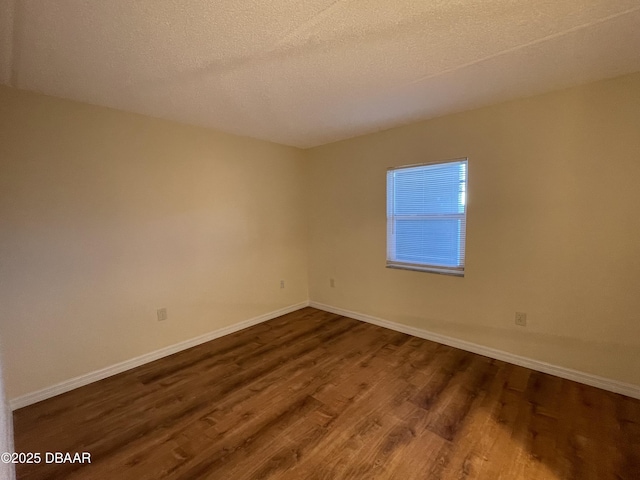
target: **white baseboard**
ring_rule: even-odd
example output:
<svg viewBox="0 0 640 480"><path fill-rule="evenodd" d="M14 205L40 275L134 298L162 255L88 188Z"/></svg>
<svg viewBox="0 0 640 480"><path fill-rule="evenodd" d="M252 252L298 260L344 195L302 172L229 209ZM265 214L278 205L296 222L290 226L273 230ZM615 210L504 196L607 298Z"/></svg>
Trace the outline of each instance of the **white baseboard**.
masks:
<svg viewBox="0 0 640 480"><path fill-rule="evenodd" d="M120 373L170 355L218 338L230 334L308 306L309 302L305 301L243 321L167 347L115 364L105 368L72 378L46 388L14 398L9 401L10 409L15 410L30 405L88 384Z"/></svg>
<svg viewBox="0 0 640 480"><path fill-rule="evenodd" d="M316 302L310 301L309 306L393 330L453 347L538 371L624 395L635 398L640 399L640 386L626 383L571 369L554 365L544 362L499 350L421 329L382 319L361 313L350 311Z"/></svg>
<svg viewBox="0 0 640 480"><path fill-rule="evenodd" d="M311 301L303 302L261 315L155 351L67 380L46 388L11 399L9 403L11 409L15 410L131 369L195 346L303 308L309 306L411 335L524 367L631 397L640 399L640 386L621 382L524 357L440 334L367 315Z"/></svg>

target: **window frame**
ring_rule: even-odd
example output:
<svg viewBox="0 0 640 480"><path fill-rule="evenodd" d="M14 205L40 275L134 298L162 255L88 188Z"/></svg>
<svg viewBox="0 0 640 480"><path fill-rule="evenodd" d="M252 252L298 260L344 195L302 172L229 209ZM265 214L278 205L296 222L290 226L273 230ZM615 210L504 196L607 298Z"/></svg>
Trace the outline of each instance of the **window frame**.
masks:
<svg viewBox="0 0 640 480"><path fill-rule="evenodd" d="M387 213L387 244L386 267L388 268L417 271L464 277L466 261L466 225L468 205L468 192L469 164L468 157L414 164L398 166L388 168L386 173L387 189L386 193ZM465 193L464 209L464 213L440 214L430 214L420 215L422 219L433 218L460 218L464 220L464 234L460 240L458 247L464 252L462 258L462 265L458 267L454 267L407 262L392 260L396 245L396 240L394 230L395 220L403 215L393 215L391 209L395 182L391 180L390 173L395 171L427 166L443 165L450 163L460 163L465 162L464 195ZM410 219L417 219L414 214Z"/></svg>

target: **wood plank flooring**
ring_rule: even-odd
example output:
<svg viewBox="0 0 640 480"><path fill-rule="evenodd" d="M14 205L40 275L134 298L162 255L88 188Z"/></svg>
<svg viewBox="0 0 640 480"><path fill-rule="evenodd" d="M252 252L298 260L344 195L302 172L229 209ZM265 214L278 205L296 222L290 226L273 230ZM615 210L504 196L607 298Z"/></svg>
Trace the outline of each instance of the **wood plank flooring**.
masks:
<svg viewBox="0 0 640 480"><path fill-rule="evenodd" d="M181 479L375 479L636 480L640 479L640 401L314 309L306 308L14 412L15 446L17 452L91 452L91 465L43 463L17 466L18 479Z"/></svg>

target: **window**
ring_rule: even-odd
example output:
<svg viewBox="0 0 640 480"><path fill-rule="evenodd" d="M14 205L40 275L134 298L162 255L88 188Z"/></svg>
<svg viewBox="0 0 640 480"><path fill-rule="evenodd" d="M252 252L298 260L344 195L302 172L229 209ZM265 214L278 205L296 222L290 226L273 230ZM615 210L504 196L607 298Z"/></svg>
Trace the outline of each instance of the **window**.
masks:
<svg viewBox="0 0 640 480"><path fill-rule="evenodd" d="M387 266L392 267L463 276L465 259L467 169L467 158L451 161L413 166L390 168L387 173Z"/></svg>

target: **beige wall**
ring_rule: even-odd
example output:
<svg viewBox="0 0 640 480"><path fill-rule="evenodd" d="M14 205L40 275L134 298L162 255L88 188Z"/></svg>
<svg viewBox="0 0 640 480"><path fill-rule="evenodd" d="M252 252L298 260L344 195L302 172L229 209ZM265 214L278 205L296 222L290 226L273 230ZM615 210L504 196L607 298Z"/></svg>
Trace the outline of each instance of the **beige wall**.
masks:
<svg viewBox="0 0 640 480"><path fill-rule="evenodd" d="M569 90L463 113L316 148L310 151L310 300L428 330L570 368L640 385L640 213L640 73ZM469 157L469 183L466 274L463 278L385 268L385 174L387 167L457 158ZM528 313L528 327L514 326L515 310ZM335 288L330 288L329 279L335 278Z"/></svg>
<svg viewBox="0 0 640 480"><path fill-rule="evenodd" d="M304 189L305 166L301 150L0 87L0 335L3 339L7 395L13 398L220 328L307 300L306 215ZM155 309L167 307L169 320L158 323Z"/></svg>
<svg viewBox="0 0 640 480"><path fill-rule="evenodd" d="M307 299L424 329L574 369L640 385L640 241L640 188L640 73L579 88L459 114L305 151L0 87L0 323L8 398L12 398ZM385 171L390 166L455 158L469 156L469 203L466 277L461 278L385 268ZM515 310L527 312L529 325L524 329L513 324ZM168 307L169 321L157 322L156 308Z"/></svg>

